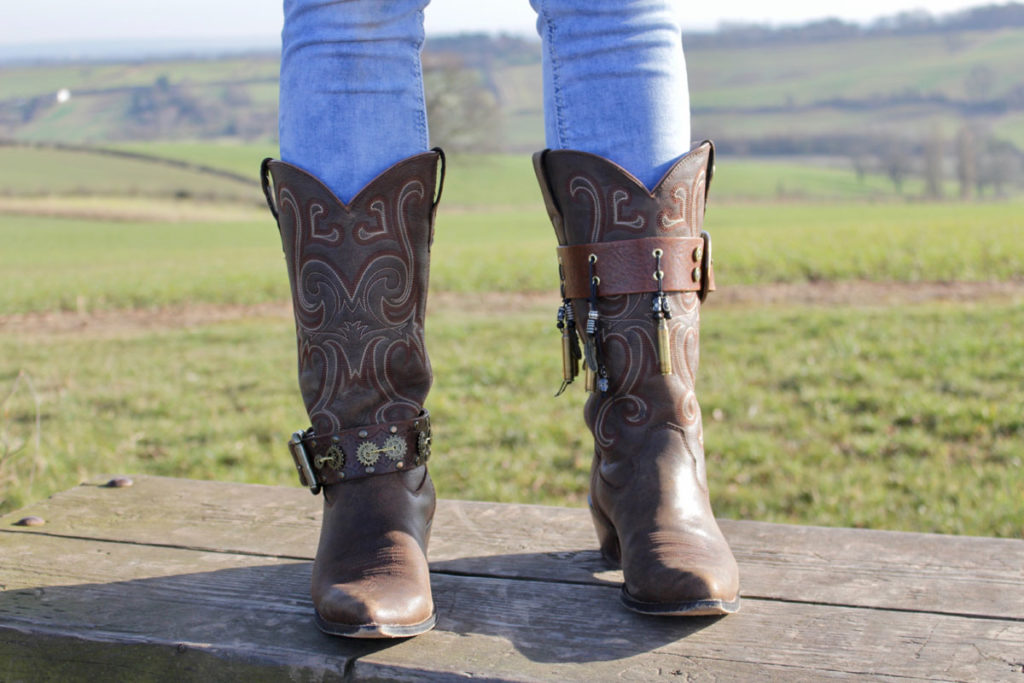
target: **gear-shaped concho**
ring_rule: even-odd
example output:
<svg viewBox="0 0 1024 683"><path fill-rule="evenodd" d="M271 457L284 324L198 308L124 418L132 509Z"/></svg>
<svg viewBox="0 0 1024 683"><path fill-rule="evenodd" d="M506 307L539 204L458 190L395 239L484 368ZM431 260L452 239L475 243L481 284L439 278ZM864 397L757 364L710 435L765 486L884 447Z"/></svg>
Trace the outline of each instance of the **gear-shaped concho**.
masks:
<svg viewBox="0 0 1024 683"><path fill-rule="evenodd" d="M319 468L323 468L325 465L339 471L343 469L345 462L345 455L342 449L336 445L332 445L325 454L315 458L315 465Z"/></svg>
<svg viewBox="0 0 1024 683"><path fill-rule="evenodd" d="M389 459L395 462L401 461L406 455L408 448L405 439L396 435L392 435L385 442L382 451Z"/></svg>
<svg viewBox="0 0 1024 683"><path fill-rule="evenodd" d="M356 456L359 462L366 467L372 466L378 461L381 452L372 441L365 441L360 443L357 449Z"/></svg>

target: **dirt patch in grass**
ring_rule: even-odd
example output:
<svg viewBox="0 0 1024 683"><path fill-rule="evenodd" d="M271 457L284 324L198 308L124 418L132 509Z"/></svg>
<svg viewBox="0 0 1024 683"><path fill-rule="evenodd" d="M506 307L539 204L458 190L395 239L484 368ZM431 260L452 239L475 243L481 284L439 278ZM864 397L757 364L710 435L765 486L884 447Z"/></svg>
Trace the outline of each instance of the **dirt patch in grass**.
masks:
<svg viewBox="0 0 1024 683"><path fill-rule="evenodd" d="M149 197L57 196L25 197L0 196L0 215L59 218L98 221L127 222L173 222L258 221L263 219L264 211L254 200L251 204L202 202Z"/></svg>
<svg viewBox="0 0 1024 683"><path fill-rule="evenodd" d="M967 302L998 299L1024 303L1024 281L996 282L952 282L884 283L854 281L733 286L712 294L708 304L717 307L745 307L797 305L862 307L903 305L939 301ZM290 322L292 313L289 302L271 302L257 305L195 304L173 307L105 310L82 312L53 312L0 315L0 333L33 335L46 334L86 334L102 336L134 330L138 331L193 327L227 321L256 318L277 318ZM506 293L492 292L473 294L440 292L430 295L430 310L490 313L497 311L519 312L533 308L556 307L559 299L555 293Z"/></svg>
<svg viewBox="0 0 1024 683"><path fill-rule="evenodd" d="M823 281L812 283L780 283L728 287L711 295L711 305L719 306L762 305L784 305L788 304L838 306L882 306L902 305L935 301L968 301L998 299L1024 300L1024 281L960 282L888 282L852 281L830 282Z"/></svg>

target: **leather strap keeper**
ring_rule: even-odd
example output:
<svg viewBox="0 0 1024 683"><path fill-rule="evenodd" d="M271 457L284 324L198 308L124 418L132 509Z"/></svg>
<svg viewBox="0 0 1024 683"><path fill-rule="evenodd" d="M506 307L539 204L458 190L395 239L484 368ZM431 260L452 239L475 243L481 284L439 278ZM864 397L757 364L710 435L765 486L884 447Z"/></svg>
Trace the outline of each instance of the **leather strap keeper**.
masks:
<svg viewBox="0 0 1024 683"><path fill-rule="evenodd" d="M705 294L715 289L710 255L710 238L704 233L698 237L655 237L557 247L557 252L565 288L565 296L572 298L586 298L590 296L591 255L597 256L592 272L599 278L598 291L599 296L652 292L660 290L655 275L657 262L654 251L661 248L662 289L666 292L684 292L691 291Z"/></svg>
<svg viewBox="0 0 1024 683"><path fill-rule="evenodd" d="M309 431L295 433L288 444L302 483L316 495L322 486L410 469L425 464L430 457L431 433L429 413L425 410L418 417L407 421L358 427L320 436Z"/></svg>

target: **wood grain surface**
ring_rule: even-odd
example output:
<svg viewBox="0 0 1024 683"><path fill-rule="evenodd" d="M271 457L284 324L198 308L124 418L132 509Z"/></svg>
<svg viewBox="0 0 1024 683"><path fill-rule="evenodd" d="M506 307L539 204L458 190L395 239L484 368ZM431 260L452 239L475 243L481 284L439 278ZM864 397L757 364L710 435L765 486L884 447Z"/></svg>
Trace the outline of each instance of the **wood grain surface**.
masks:
<svg viewBox="0 0 1024 683"><path fill-rule="evenodd" d="M618 605L619 574L600 563L587 510L442 500L435 521L431 550L432 580L439 617L437 630L413 639L381 642L354 641L324 636L313 627L308 587L321 501L298 489L134 476L134 486L115 489L88 483L0 519L0 680L88 680L323 680L488 678L506 680L717 680L721 679L1024 680L1024 545L1023 541L723 521L740 564L744 601L740 614L723 618L666 619L637 616ZM16 527L12 522L31 513L47 520L43 527Z"/></svg>

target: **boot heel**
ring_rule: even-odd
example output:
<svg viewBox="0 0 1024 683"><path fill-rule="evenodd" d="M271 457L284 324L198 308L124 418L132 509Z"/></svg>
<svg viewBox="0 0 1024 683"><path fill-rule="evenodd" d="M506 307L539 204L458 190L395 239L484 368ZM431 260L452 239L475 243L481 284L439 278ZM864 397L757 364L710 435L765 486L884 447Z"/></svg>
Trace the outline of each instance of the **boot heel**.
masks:
<svg viewBox="0 0 1024 683"><path fill-rule="evenodd" d="M605 561L614 568L619 568L621 563L620 545L616 531L610 520L590 502L590 510L599 543L601 554Z"/></svg>

